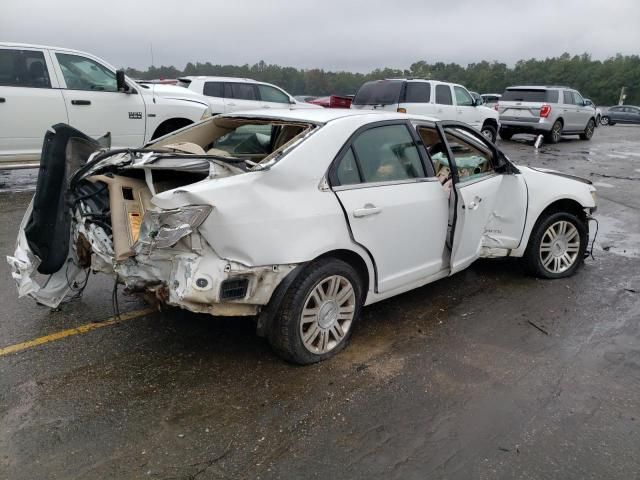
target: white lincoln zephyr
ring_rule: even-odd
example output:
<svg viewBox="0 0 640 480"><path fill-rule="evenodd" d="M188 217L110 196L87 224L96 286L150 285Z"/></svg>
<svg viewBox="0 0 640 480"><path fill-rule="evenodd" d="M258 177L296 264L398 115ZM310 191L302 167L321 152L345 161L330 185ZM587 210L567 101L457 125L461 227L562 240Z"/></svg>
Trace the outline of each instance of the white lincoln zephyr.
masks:
<svg viewBox="0 0 640 480"><path fill-rule="evenodd" d="M398 113L321 109L315 110L242 112L214 117L161 138L139 149L110 149L65 124L56 125L46 134L36 193L21 226L14 255L8 258L20 295L27 295L53 308L81 285L90 271L107 273L131 292L138 292L158 303L219 316L257 315L258 334L266 336L275 350L288 361L306 364L326 359L345 347L362 307L459 272L480 257L521 257L531 273L544 279L571 276L581 264L587 249L589 220L595 208L595 189L589 181L555 172L516 166L480 133L467 125Z"/></svg>

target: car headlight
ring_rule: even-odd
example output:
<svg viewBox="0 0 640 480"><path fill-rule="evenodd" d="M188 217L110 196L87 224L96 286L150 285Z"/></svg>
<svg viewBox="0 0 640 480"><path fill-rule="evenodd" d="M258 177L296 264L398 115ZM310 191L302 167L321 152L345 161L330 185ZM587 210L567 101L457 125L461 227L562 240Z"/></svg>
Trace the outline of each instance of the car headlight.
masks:
<svg viewBox="0 0 640 480"><path fill-rule="evenodd" d="M212 116L212 113L209 105L207 107L203 113L200 120L203 120Z"/></svg>
<svg viewBox="0 0 640 480"><path fill-rule="evenodd" d="M168 248L174 245L182 238L192 233L207 218L213 207L204 205L197 205L193 206L187 206L177 209L156 211L154 210L149 210L144 214L137 242L134 246L134 250L139 251L147 249L160 248Z"/></svg>

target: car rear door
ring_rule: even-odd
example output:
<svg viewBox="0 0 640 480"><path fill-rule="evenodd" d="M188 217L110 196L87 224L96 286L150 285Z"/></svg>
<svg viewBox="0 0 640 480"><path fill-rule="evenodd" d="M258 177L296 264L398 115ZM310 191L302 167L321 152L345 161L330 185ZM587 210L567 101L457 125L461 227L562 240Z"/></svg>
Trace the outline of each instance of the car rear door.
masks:
<svg viewBox="0 0 640 480"><path fill-rule="evenodd" d="M430 82L424 81L408 81L406 84L403 101L397 106L400 108L404 108L407 113L425 115L432 115L436 109L436 106L431 103L432 88Z"/></svg>
<svg viewBox="0 0 640 480"><path fill-rule="evenodd" d="M226 108L224 96L224 82L216 81L203 81L202 91L203 95L207 96L211 110L212 115L226 113Z"/></svg>
<svg viewBox="0 0 640 480"><path fill-rule="evenodd" d="M354 240L370 253L376 266L377 280L376 290L381 293L395 290L429 277L447 268L444 257L448 217L448 197L433 171L425 162L424 150L416 144L415 131L404 121L374 123L360 131L344 146L331 168L329 176L331 185L343 208Z"/></svg>
<svg viewBox="0 0 640 480"><path fill-rule="evenodd" d="M434 114L435 117L441 120L457 120L457 109L453 101L454 96L452 90L451 85L443 83L437 83L435 86L435 103L436 108Z"/></svg>
<svg viewBox="0 0 640 480"><path fill-rule="evenodd" d="M451 275L467 267L480 256L483 248L496 249L497 254L507 254L508 250L517 247L521 241L527 209L527 190L523 178L518 174L497 171L505 168L498 163L498 151L477 131L462 125L443 122L439 126L441 136L445 139L446 149L438 156L450 166L454 185L453 226L450 236L451 256L450 261ZM434 161L439 160L435 155L431 157Z"/></svg>
<svg viewBox="0 0 640 480"><path fill-rule="evenodd" d="M64 100L51 64L51 59L47 50L27 47L14 48L10 47L0 47L0 162L22 162L39 160L44 137L48 128L55 124L68 121Z"/></svg>
<svg viewBox="0 0 640 480"><path fill-rule="evenodd" d="M141 93L131 86L128 93L118 91L115 73L109 66L103 64L94 58L64 51L53 51L53 55L57 61L57 70L64 85L63 94L69 118L69 124L95 139L109 132L111 136L111 145L116 148L129 147L139 147L144 144L146 124L146 108Z"/></svg>
<svg viewBox="0 0 640 480"><path fill-rule="evenodd" d="M225 105L225 109L227 113L238 111L253 110L263 108L259 98L257 87L254 83L240 82L225 82L224 87Z"/></svg>

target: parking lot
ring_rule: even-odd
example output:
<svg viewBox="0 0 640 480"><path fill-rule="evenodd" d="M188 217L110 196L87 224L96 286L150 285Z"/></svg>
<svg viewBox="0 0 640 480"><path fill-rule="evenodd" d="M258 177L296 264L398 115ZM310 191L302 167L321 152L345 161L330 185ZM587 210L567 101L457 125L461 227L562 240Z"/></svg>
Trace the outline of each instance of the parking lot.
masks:
<svg viewBox="0 0 640 480"><path fill-rule="evenodd" d="M460 479L638 478L640 450L640 127L599 127L590 143L569 137L557 144L534 149L532 136L498 144L515 163L556 169L592 180L598 189L599 230L591 258L576 276L549 282L528 277L514 259L482 261L454 276L366 308L348 349L328 361L308 367L291 366L274 355L265 340L257 337L251 318L215 318L174 310L152 314L140 299L119 295L120 318L113 321L112 282L103 276L91 276L83 297L53 310L18 297L6 263L0 265L2 320L0 324L0 478L157 478L161 479L256 478L443 478ZM12 254L17 229L30 198L35 176L33 170L0 174L0 253Z"/></svg>

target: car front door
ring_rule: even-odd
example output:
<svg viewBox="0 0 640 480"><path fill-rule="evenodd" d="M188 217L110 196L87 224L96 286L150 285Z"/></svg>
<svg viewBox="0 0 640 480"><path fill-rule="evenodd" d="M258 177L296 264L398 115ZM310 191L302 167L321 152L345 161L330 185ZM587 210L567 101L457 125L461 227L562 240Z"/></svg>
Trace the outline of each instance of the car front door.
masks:
<svg viewBox="0 0 640 480"><path fill-rule="evenodd" d="M482 118L478 110L474 105L473 97L471 95L465 88L456 85L453 86L456 104L456 118L458 121L466 123L478 129L482 128Z"/></svg>
<svg viewBox="0 0 640 480"><path fill-rule="evenodd" d="M262 105L259 99L258 91L256 85L252 83L226 82L224 87L225 99L225 109L227 113L238 111L260 109Z"/></svg>
<svg viewBox="0 0 640 480"><path fill-rule="evenodd" d="M43 139L48 128L55 124L68 121L64 100L52 68L48 50L41 49L0 47L0 162L22 162L39 160Z"/></svg>
<svg viewBox="0 0 640 480"><path fill-rule="evenodd" d="M376 290L380 293L389 292L423 280L448 268L444 255L448 218L448 197L415 140L415 131L405 122L382 122L357 132L351 141L345 145L332 166L329 176L332 188L343 206L354 240L370 252L376 267L377 281Z"/></svg>
<svg viewBox="0 0 640 480"><path fill-rule="evenodd" d="M506 255L509 249L517 248L521 241L527 209L527 190L523 178L513 170L508 170L509 164L500 165L497 160L498 151L479 133L467 127L460 125L441 123L439 127L441 135L445 140L446 148L438 154L432 155L432 159L437 166L441 162L447 163L450 169L454 188L453 227L450 240L451 252L450 265L452 274L467 267L481 255L483 248L494 249L493 255Z"/></svg>
<svg viewBox="0 0 640 480"><path fill-rule="evenodd" d="M576 110L576 115L577 123L576 128L584 130L589 120L595 116L594 109L592 105L587 104L582 96L579 92L575 91L573 93Z"/></svg>
<svg viewBox="0 0 640 480"><path fill-rule="evenodd" d="M58 51L54 53L58 63L60 75L65 82L63 93L71 126L94 138L98 138L109 132L111 136L111 146L116 147L139 147L144 145L146 121L146 109L141 93L132 88L128 93L118 91L115 73L112 69L91 58L81 55Z"/></svg>
<svg viewBox="0 0 640 480"><path fill-rule="evenodd" d="M290 108L292 100L285 92L270 85L258 84L257 87L260 100L261 108Z"/></svg>

